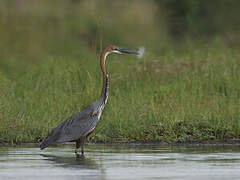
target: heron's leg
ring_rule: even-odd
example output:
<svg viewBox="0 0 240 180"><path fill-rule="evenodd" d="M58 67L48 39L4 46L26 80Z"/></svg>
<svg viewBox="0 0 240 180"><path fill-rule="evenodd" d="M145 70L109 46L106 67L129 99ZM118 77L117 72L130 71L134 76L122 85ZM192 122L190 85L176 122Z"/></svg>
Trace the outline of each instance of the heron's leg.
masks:
<svg viewBox="0 0 240 180"><path fill-rule="evenodd" d="M84 155L84 146L86 138L86 136L84 136L80 139L81 149L82 155Z"/></svg>
<svg viewBox="0 0 240 180"><path fill-rule="evenodd" d="M84 144L82 144L81 149L82 155L84 155Z"/></svg>
<svg viewBox="0 0 240 180"><path fill-rule="evenodd" d="M81 139L79 139L76 141L76 145L75 154L77 154L77 151L81 144Z"/></svg>

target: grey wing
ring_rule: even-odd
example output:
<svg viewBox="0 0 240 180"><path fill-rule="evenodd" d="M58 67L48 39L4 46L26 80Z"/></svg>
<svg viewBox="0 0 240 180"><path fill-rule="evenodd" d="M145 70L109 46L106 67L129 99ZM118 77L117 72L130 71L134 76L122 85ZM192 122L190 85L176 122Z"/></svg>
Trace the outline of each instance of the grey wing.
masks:
<svg viewBox="0 0 240 180"><path fill-rule="evenodd" d="M43 141L40 146L41 150L49 146L50 145L67 142L74 141L85 135L89 133L89 131L97 125L98 121L98 119L97 114L93 115L92 116L93 110L91 107L92 106L88 106L79 113L71 117L64 121L54 129L52 131Z"/></svg>
<svg viewBox="0 0 240 180"><path fill-rule="evenodd" d="M91 115L79 119L76 114L76 117L74 116L67 120L61 130L61 133L57 141L57 143L60 143L72 141L76 140L83 136L85 136L97 125L98 121L97 115L95 114L96 115Z"/></svg>

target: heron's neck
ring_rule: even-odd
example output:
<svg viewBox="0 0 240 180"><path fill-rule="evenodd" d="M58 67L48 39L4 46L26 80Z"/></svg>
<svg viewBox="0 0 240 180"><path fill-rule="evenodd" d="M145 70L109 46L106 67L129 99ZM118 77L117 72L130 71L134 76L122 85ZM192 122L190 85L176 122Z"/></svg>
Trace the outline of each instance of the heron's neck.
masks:
<svg viewBox="0 0 240 180"><path fill-rule="evenodd" d="M103 75L103 83L102 87L101 96L103 99L103 103L106 104L108 96L108 87L109 89L108 81L108 74L106 69L105 62L106 58L109 53L110 52L104 52L106 51L102 52L100 59L100 64Z"/></svg>

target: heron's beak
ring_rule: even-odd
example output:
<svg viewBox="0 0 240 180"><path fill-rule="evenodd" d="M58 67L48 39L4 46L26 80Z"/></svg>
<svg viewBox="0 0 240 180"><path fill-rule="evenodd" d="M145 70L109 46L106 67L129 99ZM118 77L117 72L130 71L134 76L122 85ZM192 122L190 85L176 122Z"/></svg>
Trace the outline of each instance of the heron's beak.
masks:
<svg viewBox="0 0 240 180"><path fill-rule="evenodd" d="M125 49L119 48L115 49L121 53L130 54L134 54L138 55L139 53L138 52L130 51Z"/></svg>

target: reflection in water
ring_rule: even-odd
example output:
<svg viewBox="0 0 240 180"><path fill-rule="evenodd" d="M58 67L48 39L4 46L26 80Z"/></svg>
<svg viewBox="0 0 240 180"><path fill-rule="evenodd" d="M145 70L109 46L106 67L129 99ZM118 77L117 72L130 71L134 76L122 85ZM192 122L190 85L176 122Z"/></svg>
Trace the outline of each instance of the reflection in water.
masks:
<svg viewBox="0 0 240 180"><path fill-rule="evenodd" d="M74 179L78 180L82 179L86 180L90 179L103 180L134 179L192 179L198 180L207 179L240 179L240 146L237 145L233 146L170 146L120 146L88 145L87 150L86 157L79 156L75 156L72 151L72 147L66 146L59 148L49 148L44 151L40 151L38 147L0 147L0 180L7 179L28 180L26 179L42 180L59 179L57 180Z"/></svg>
<svg viewBox="0 0 240 180"><path fill-rule="evenodd" d="M46 160L54 162L55 165L57 166L70 167L74 168L89 169L101 169L101 165L96 163L94 160L87 158L81 155L77 155L74 157L64 157L52 155L42 154L40 155Z"/></svg>
<svg viewBox="0 0 240 180"><path fill-rule="evenodd" d="M105 172L103 168L100 163L98 163L94 160L81 155L71 156L70 157L66 156L59 156L46 154L42 154L40 155L45 158L43 160L52 162L51 165L53 165L58 168L61 167L65 168L63 169L68 169L75 172L75 174L77 170L78 177L80 179L94 179L105 180Z"/></svg>

